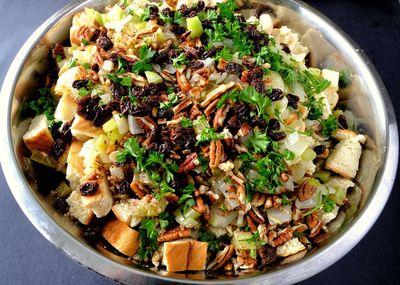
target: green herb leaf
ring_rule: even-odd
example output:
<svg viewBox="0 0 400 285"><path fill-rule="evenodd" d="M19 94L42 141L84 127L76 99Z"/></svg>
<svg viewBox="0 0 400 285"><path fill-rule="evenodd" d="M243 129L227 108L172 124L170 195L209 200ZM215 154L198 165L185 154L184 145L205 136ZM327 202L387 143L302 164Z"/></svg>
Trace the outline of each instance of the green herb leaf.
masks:
<svg viewBox="0 0 400 285"><path fill-rule="evenodd" d="M248 139L246 143L248 148L252 149L255 153L258 153L265 152L271 141L269 137L264 133L261 133L258 128L256 128Z"/></svg>
<svg viewBox="0 0 400 285"><path fill-rule="evenodd" d="M167 109L171 108L179 102L179 97L174 93L168 95L168 100L170 101L165 102L161 102L160 104L160 108Z"/></svg>
<svg viewBox="0 0 400 285"><path fill-rule="evenodd" d="M144 10L142 16L141 14L140 21L143 22L148 21L150 17L150 6L147 6Z"/></svg>
<svg viewBox="0 0 400 285"><path fill-rule="evenodd" d="M132 79L129 77L123 77L120 82L121 85L124 86L128 87L132 86Z"/></svg>
<svg viewBox="0 0 400 285"><path fill-rule="evenodd" d="M21 116L24 117L34 116L38 115L43 114L45 115L48 121L54 120L54 113L57 103L53 96L52 96L50 88L38 88L38 93L29 100L23 103L21 107Z"/></svg>
<svg viewBox="0 0 400 285"><path fill-rule="evenodd" d="M87 90L87 89L83 87L78 90L78 95L82 97L86 96L92 93L90 92L92 91Z"/></svg>
<svg viewBox="0 0 400 285"><path fill-rule="evenodd" d="M224 134L218 133L212 128L210 127L205 127L200 134L199 138L196 143L196 146L204 142L208 142L224 138Z"/></svg>
<svg viewBox="0 0 400 285"><path fill-rule="evenodd" d="M145 45L142 45L139 50L139 61L134 64L132 68L132 72L134 72L138 74L142 73L145 71L150 71L152 70L152 66L150 63L151 59L152 59L156 52L154 51L149 47Z"/></svg>
<svg viewBox="0 0 400 285"><path fill-rule="evenodd" d="M77 66L77 60L75 58L71 58L68 62L68 68L70 69L76 66Z"/></svg>
<svg viewBox="0 0 400 285"><path fill-rule="evenodd" d="M329 115L328 119L321 121L321 127L322 127L321 131L321 135L325 137L329 137L336 131L338 127L338 123L335 117L331 114L332 115Z"/></svg>
<svg viewBox="0 0 400 285"><path fill-rule="evenodd" d="M234 0L228 0L228 1L220 3L217 4L219 12L219 14L223 19L231 21L235 20L235 16L234 15L236 8L237 8Z"/></svg>
<svg viewBox="0 0 400 285"><path fill-rule="evenodd" d="M153 254L158 248L157 238L158 236L158 232L156 228L156 224L155 220L151 219L146 219L141 222L139 229L139 235L140 245L138 251L138 255L141 261L142 260L150 260Z"/></svg>
<svg viewBox="0 0 400 285"><path fill-rule="evenodd" d="M347 70L341 70L339 73L339 88L344 88L348 86L352 83L351 79L351 75L349 71Z"/></svg>
<svg viewBox="0 0 400 285"><path fill-rule="evenodd" d="M185 128L189 128L193 126L193 121L190 119L185 117L183 118L182 118L180 122L182 127Z"/></svg>
<svg viewBox="0 0 400 285"><path fill-rule="evenodd" d="M242 101L249 104L255 105L257 109L258 116L261 117L266 118L267 116L266 109L272 105L271 100L266 96L262 94L257 92L253 86L248 86L242 90L239 95L238 98Z"/></svg>
<svg viewBox="0 0 400 285"><path fill-rule="evenodd" d="M185 213L187 209L194 206L195 205L195 201L193 195L193 194L195 190L194 184L189 184L183 189L182 189L180 198L178 202L181 208L183 213Z"/></svg>
<svg viewBox="0 0 400 285"><path fill-rule="evenodd" d="M222 47L224 48L219 51L218 51L214 58L216 60L220 60L221 58L227 61L231 61L233 58L233 53L229 48L225 47Z"/></svg>
<svg viewBox="0 0 400 285"><path fill-rule="evenodd" d="M331 85L330 81L323 78L323 77L316 75L311 72L307 70L304 71L298 75L298 79L299 81L302 85L306 94L309 95L318 94L322 92Z"/></svg>
<svg viewBox="0 0 400 285"><path fill-rule="evenodd" d="M226 235L219 237L218 237L213 233L209 231L200 231L198 239L203 242L207 242L208 246L207 250L213 253L217 253L219 251L223 248L225 243L229 243L229 237Z"/></svg>
<svg viewBox="0 0 400 285"><path fill-rule="evenodd" d="M188 60L186 58L184 53L180 53L178 57L172 59L172 65L176 68L178 68L188 63Z"/></svg>
<svg viewBox="0 0 400 285"><path fill-rule="evenodd" d="M83 46L87 46L89 43L89 41L84 38L81 38L81 42Z"/></svg>

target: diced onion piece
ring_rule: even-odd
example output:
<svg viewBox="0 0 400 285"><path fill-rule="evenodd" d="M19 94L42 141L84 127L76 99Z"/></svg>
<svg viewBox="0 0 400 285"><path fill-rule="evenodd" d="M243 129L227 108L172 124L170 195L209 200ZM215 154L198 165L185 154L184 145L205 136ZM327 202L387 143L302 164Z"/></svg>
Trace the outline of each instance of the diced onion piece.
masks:
<svg viewBox="0 0 400 285"><path fill-rule="evenodd" d="M127 118L119 114L114 114L113 116L118 128L119 133L121 134L125 134L129 131L129 127Z"/></svg>
<svg viewBox="0 0 400 285"><path fill-rule="evenodd" d="M291 207L290 205L286 205L279 208L271 208L266 211L267 212L268 220L270 224L282 224L290 221L291 219Z"/></svg>
<svg viewBox="0 0 400 285"><path fill-rule="evenodd" d="M220 210L217 206L212 206L211 208L210 215L211 217L209 222L212 226L217 227L224 228L230 224L231 222L237 218L237 212L235 211L228 211L224 212Z"/></svg>
<svg viewBox="0 0 400 285"><path fill-rule="evenodd" d="M138 124L136 120L136 118L131 115L128 115L128 124L130 133L134 135L139 134L143 134L144 132L144 131Z"/></svg>
<svg viewBox="0 0 400 285"><path fill-rule="evenodd" d="M120 180L123 180L125 178L123 170L121 167L119 167L112 165L114 166L111 166L109 170L110 170L110 172L111 176L116 178Z"/></svg>

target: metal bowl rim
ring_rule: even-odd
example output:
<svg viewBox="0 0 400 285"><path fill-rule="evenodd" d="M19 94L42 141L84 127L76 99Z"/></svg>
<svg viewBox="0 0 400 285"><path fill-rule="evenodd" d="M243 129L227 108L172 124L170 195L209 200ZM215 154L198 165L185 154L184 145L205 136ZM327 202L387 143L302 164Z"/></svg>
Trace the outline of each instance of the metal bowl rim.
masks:
<svg viewBox="0 0 400 285"><path fill-rule="evenodd" d="M32 200L36 200L23 174L14 151L11 130L11 112L12 98L17 79L27 58L34 47L46 32L64 16L73 10L82 7L93 0L75 1L62 8L45 21L29 38L21 48L13 61L5 78L1 91L1 105L3 109L0 127L7 132L1 139L0 160L7 182L14 197L25 215L41 234L56 247L81 265L94 270L105 277L120 281L126 281L131 274L138 274L146 278L153 278L174 282L208 284L230 284L233 280L210 280L196 281L158 275L130 266L124 265L105 257L94 249L80 242L55 222L47 212L38 202L32 203ZM288 284L300 281L310 277L322 271L344 256L361 240L374 224L382 211L389 197L396 175L399 148L398 141L398 129L393 106L381 79L365 54L356 51L360 48L345 33L321 13L303 2L291 0L281 1L296 10L302 9L308 13L327 29L337 34L341 42L354 48L348 52L358 60L364 72L371 77L381 100L385 111L386 134L385 157L380 174L376 179L376 190L372 191L365 206L355 218L346 230L337 236L336 240L300 261L277 270L246 278L234 279L234 283L265 281L269 283L280 281L280 283ZM334 255L329 254L334 251Z"/></svg>

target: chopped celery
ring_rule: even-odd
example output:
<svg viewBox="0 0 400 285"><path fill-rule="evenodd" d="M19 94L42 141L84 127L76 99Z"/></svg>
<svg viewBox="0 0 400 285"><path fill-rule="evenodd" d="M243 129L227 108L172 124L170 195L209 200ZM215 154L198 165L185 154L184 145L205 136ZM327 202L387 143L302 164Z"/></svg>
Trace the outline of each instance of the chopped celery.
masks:
<svg viewBox="0 0 400 285"><path fill-rule="evenodd" d="M103 134L102 134L96 138L95 143L95 147L98 152L102 153L106 152L107 148L109 147L108 140L107 136Z"/></svg>
<svg viewBox="0 0 400 285"><path fill-rule="evenodd" d="M201 214L194 210L190 206L190 209L189 207L185 213L184 212L184 217L187 218L193 219L194 220L201 216Z"/></svg>
<svg viewBox="0 0 400 285"><path fill-rule="evenodd" d="M234 234L232 241L232 243L235 247L237 249L248 249L252 250L256 249L256 243L249 242L249 239L251 239L253 234L251 232L236 231Z"/></svg>
<svg viewBox="0 0 400 285"><path fill-rule="evenodd" d="M328 171L322 170L317 171L314 175L314 178L316 178L322 181L323 182L327 182L329 180L331 173Z"/></svg>
<svg viewBox="0 0 400 285"><path fill-rule="evenodd" d="M311 161L315 159L317 155L311 148L306 148L302 155L301 156L303 160L307 160Z"/></svg>
<svg viewBox="0 0 400 285"><path fill-rule="evenodd" d="M330 196L334 201L335 203L339 205L343 205L343 203L346 197L346 190L342 188L335 188L336 192L335 193L330 195Z"/></svg>
<svg viewBox="0 0 400 285"><path fill-rule="evenodd" d="M124 12L119 5L114 5L109 11L106 15L106 18L108 22L117 22L121 20L125 15L124 16Z"/></svg>
<svg viewBox="0 0 400 285"><path fill-rule="evenodd" d="M116 122L114 118L111 118L110 120L103 125L103 129L106 134L107 134L108 140L109 143L112 144L119 141L123 138L124 135L119 132L117 123Z"/></svg>
<svg viewBox="0 0 400 285"><path fill-rule="evenodd" d="M85 8L85 12L88 17L92 20L96 22L100 25L104 25L105 19L104 20L104 15L93 9L89 8Z"/></svg>
<svg viewBox="0 0 400 285"><path fill-rule="evenodd" d="M57 168L58 166L58 162L54 159L45 153L42 153L44 152L34 150L30 158L33 161L51 168Z"/></svg>
<svg viewBox="0 0 400 285"><path fill-rule="evenodd" d="M165 37L163 32L161 28L159 28L154 34L154 41L158 43L161 43L165 41Z"/></svg>
<svg viewBox="0 0 400 285"><path fill-rule="evenodd" d="M203 28L200 20L196 15L195 17L189 18L187 18L187 28L190 32L191 30L190 36L191 38L195 38L200 37L203 32Z"/></svg>
<svg viewBox="0 0 400 285"><path fill-rule="evenodd" d="M69 195L72 191L70 187L64 182L61 182L59 186L56 189L57 196L63 198L69 196Z"/></svg>
<svg viewBox="0 0 400 285"><path fill-rule="evenodd" d="M149 83L153 83L158 84L163 82L163 80L162 78L158 73L150 71L145 71L145 74L147 79Z"/></svg>
<svg viewBox="0 0 400 285"><path fill-rule="evenodd" d="M178 209L173 212L175 219L179 224L185 226L183 227L191 228L195 227L199 225L199 223L192 218L188 217L184 217L179 209Z"/></svg>

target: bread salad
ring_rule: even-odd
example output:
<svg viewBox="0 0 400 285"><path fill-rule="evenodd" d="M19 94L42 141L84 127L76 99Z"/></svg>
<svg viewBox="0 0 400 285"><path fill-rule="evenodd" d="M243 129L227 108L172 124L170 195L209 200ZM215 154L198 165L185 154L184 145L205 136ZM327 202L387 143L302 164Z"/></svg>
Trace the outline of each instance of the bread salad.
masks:
<svg viewBox="0 0 400 285"><path fill-rule="evenodd" d="M272 7L264 4L252 9L232 0L183 1L171 0L160 3L135 0L125 0L99 11L89 8L74 15L68 41L54 45L49 54L49 67L41 82L40 88L22 105L21 116L29 119L30 125L23 138L27 160L36 169L52 169L45 179L58 182L49 189L55 208L81 225L83 235L90 241L103 244L111 252L127 258L137 265L170 272L194 271L221 272L232 274L267 268L297 260L316 247L340 227L357 207L348 196L357 188L353 180L357 174L362 148L368 137L356 132L355 119L351 112L338 105L340 88L351 83L351 74L341 71L310 67L309 49L300 42L300 35L283 24L276 16Z"/></svg>

